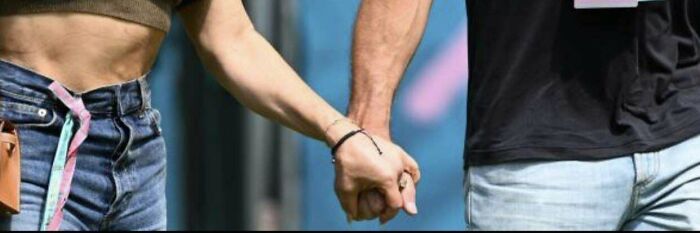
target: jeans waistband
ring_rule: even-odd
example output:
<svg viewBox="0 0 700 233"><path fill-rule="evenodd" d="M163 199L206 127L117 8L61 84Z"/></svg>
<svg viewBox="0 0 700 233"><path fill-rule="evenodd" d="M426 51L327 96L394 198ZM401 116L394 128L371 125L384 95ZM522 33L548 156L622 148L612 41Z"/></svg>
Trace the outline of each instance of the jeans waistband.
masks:
<svg viewBox="0 0 700 233"><path fill-rule="evenodd" d="M78 94L71 92L71 95L82 99L88 111L94 115L113 115L120 116L143 110L150 108L150 88L148 87L147 75L136 80L97 89L84 93ZM13 98L17 98L50 108L61 103L51 91L48 87L53 81L45 76L31 70L9 62L0 60L0 96L8 96Z"/></svg>

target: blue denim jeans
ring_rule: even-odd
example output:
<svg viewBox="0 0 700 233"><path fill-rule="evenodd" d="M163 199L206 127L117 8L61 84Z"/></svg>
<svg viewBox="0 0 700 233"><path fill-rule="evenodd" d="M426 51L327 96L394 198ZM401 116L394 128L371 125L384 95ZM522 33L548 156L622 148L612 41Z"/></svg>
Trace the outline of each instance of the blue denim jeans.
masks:
<svg viewBox="0 0 700 233"><path fill-rule="evenodd" d="M658 152L635 154L602 161L533 161L469 167L465 178L466 200L466 218L468 229L473 230L700 230L700 136L699 136Z"/></svg>
<svg viewBox="0 0 700 233"><path fill-rule="evenodd" d="M92 116L88 138L79 148L71 191L65 207L61 230L164 230L166 226L166 201L165 196L166 154L164 141L160 134L160 114L150 106L150 93L146 80L142 78L136 81L102 88L78 95ZM21 214L12 216L0 216L0 230L38 230L45 203L50 171L61 131L68 110L47 87L52 81L32 71L0 60L0 117L16 124L19 130L22 156L21 167Z"/></svg>

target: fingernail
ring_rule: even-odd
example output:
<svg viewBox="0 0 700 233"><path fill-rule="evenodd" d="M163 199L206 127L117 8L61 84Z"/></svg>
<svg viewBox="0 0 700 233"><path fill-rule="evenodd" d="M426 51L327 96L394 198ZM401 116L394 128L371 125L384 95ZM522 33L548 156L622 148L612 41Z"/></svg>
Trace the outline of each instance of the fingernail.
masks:
<svg viewBox="0 0 700 233"><path fill-rule="evenodd" d="M416 203L410 202L411 203L407 203L407 208L408 212L414 215L418 213L418 212L417 208Z"/></svg>

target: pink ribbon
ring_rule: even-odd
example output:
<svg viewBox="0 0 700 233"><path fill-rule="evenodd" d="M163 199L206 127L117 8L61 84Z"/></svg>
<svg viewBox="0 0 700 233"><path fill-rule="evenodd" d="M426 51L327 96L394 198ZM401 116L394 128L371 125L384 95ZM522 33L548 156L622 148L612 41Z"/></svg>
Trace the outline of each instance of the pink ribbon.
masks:
<svg viewBox="0 0 700 233"><path fill-rule="evenodd" d="M78 130L75 134L70 144L65 169L61 181L60 192L60 196L53 216L49 224L48 229L50 231L58 231L63 218L63 209L68 198L70 192L72 180L74 174L77 156L78 148L86 139L88 135L91 117L90 113L87 110L81 98L76 98L70 95L68 91L57 82L53 82L48 88L58 97L58 99L70 109L71 113L79 119L80 126Z"/></svg>

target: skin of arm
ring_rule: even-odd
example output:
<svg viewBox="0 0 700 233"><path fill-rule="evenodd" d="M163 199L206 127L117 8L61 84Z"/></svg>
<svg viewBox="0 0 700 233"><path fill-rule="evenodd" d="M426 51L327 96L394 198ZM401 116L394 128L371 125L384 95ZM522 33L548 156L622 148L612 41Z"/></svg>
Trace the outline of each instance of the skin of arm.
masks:
<svg viewBox="0 0 700 233"><path fill-rule="evenodd" d="M431 0L364 0L361 4L356 23L352 51L352 94L348 112L348 116L361 126L385 138L390 138L390 121L392 105L395 93L406 69L412 58L422 38L428 18L432 2Z"/></svg>
<svg viewBox="0 0 700 233"><path fill-rule="evenodd" d="M324 141L329 145L335 145L345 134L359 128L330 106L309 87L303 81L268 42L255 30L240 0L200 0L187 5L178 12L184 23L188 34L207 69L212 72L223 87L245 106L262 115L308 136ZM410 170L419 175L418 166L401 148L379 137L374 139L385 154L380 156L370 138L359 135L348 139L337 152L335 167L336 175L335 190L343 208L351 219L356 219L361 190L377 189L383 194L387 205L385 212L396 211L404 205L397 181L404 170Z"/></svg>
<svg viewBox="0 0 700 233"><path fill-rule="evenodd" d="M295 72L268 42L255 30L239 0L232 1L198 1L181 10L181 16L200 56L207 69L212 72L222 86L245 106L258 113L308 136L323 141L329 140L323 134L325 127L343 116L324 101L303 82Z"/></svg>
<svg viewBox="0 0 700 233"><path fill-rule="evenodd" d="M390 119L392 105L396 90L411 59L423 36L433 0L363 0L357 15L354 33L352 52L352 92L348 113L349 118L359 123L361 127L390 140ZM365 197L360 202L360 215L367 220L379 214L384 204L377 191L370 190L360 194ZM402 192L404 196L404 206L408 213L417 213L417 208L415 204L415 189L414 182L418 182L419 177L407 176L408 185ZM386 222L388 217L381 215L379 221Z"/></svg>

